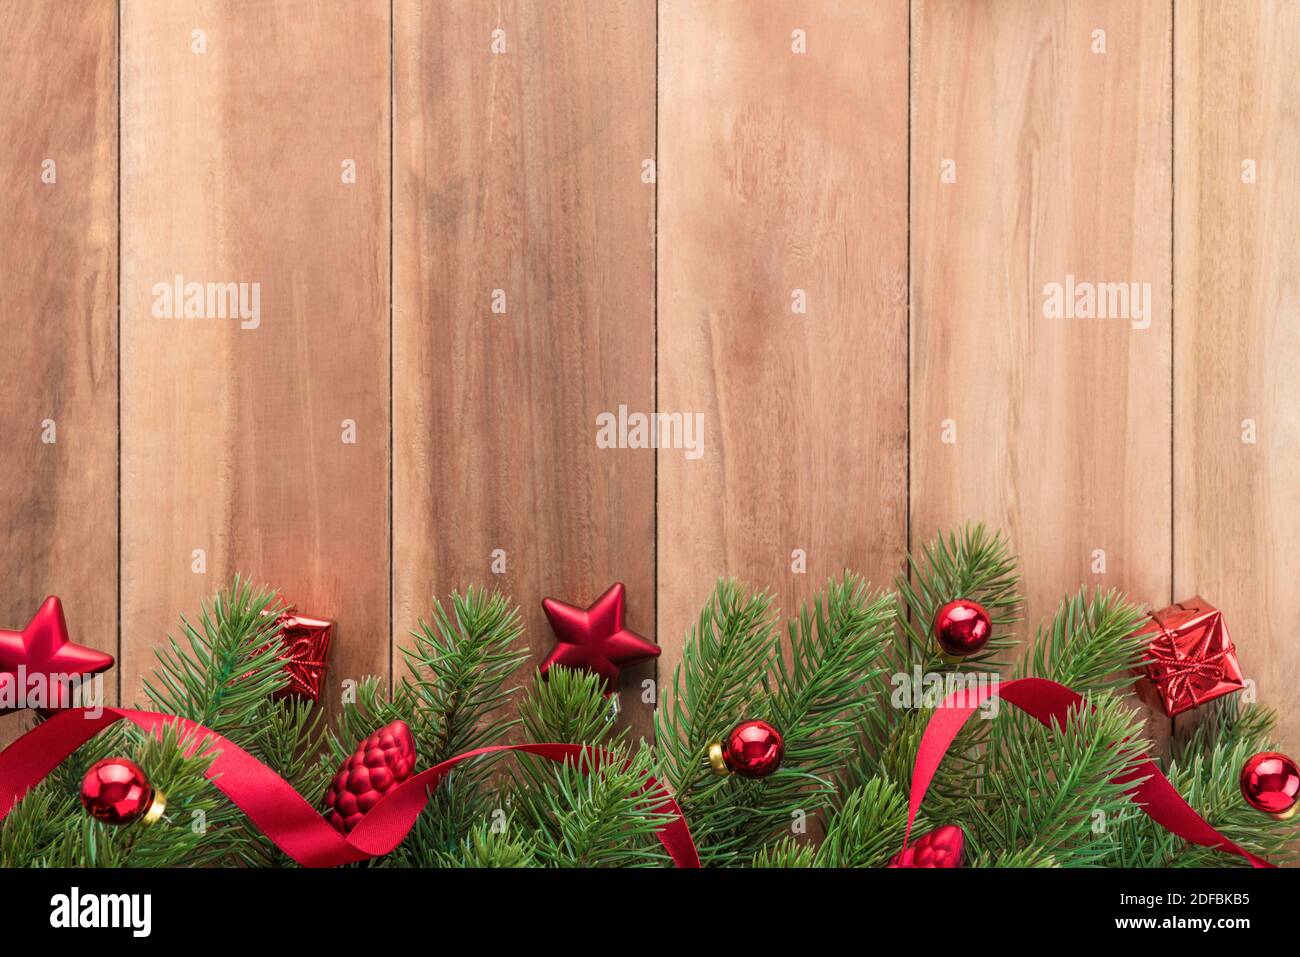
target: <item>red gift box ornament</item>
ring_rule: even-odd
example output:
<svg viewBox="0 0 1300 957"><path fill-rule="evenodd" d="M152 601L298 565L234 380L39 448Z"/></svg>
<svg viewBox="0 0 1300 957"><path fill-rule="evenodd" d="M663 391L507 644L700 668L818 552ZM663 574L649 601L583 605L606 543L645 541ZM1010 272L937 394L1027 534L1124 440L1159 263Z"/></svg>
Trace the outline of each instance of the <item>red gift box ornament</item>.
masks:
<svg viewBox="0 0 1300 957"><path fill-rule="evenodd" d="M1198 596L1151 614L1151 621L1137 633L1150 635L1147 658L1144 670L1147 681L1156 691L1165 713L1171 717L1244 687L1244 679L1221 612Z"/></svg>
<svg viewBox="0 0 1300 957"><path fill-rule="evenodd" d="M317 703L320 698L332 635L333 622L297 614L290 606L280 613L275 622L283 627L278 640L282 641L283 650L279 657L288 676L288 683L277 693L276 697L299 696Z"/></svg>

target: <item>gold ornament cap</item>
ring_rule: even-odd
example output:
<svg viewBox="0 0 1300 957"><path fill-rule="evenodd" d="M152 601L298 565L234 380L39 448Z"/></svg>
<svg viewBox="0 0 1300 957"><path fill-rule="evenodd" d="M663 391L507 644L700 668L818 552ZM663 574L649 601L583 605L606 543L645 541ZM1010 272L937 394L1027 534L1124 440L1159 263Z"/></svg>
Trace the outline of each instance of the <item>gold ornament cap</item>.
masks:
<svg viewBox="0 0 1300 957"><path fill-rule="evenodd" d="M715 742L709 745L708 754L711 767L715 774L722 776L726 776L731 775L732 771L726 762L724 755L722 744L719 742Z"/></svg>
<svg viewBox="0 0 1300 957"><path fill-rule="evenodd" d="M163 817L166 807L166 796L161 792L155 790L152 802L142 819L143 823L148 824L153 824Z"/></svg>

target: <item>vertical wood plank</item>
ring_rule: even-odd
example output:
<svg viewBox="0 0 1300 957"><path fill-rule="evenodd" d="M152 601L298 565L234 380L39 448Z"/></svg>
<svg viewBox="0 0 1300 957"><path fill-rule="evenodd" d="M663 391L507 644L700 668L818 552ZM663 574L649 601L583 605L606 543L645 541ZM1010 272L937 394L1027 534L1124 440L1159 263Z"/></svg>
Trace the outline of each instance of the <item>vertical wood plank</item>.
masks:
<svg viewBox="0 0 1300 957"><path fill-rule="evenodd" d="M122 28L122 570L124 699L133 700L153 663L151 651L189 610L239 571L276 587L304 612L337 618L339 625L324 700L337 703L341 680L389 672L388 515L389 435L389 5L383 0L322 3L294 0L270 4L126 0ZM260 284L260 320L158 317L160 290L180 275L188 283L239 283ZM193 573L197 549L206 553L206 574ZM344 443L344 420L355 422L355 443ZM355 184L344 181L344 162L355 161Z"/></svg>
<svg viewBox="0 0 1300 957"><path fill-rule="evenodd" d="M1053 614L1062 596L1083 586L1115 586L1160 608L1171 599L1170 327L1171 107L1170 8L1164 3L1085 2L1058 5L1012 0L982 4L942 0L913 4L911 507L915 544L967 518L1008 530L1021 559L1027 603L1026 637ZM1048 318L1048 284L1084 283L1150 284L1150 315L1106 303L1113 318ZM1150 731L1163 741L1168 721L1155 720ZM1105 52L1095 52L1099 30L1104 31Z"/></svg>
<svg viewBox="0 0 1300 957"><path fill-rule="evenodd" d="M117 105L116 4L111 0L58 0L40 4L0 3L0 173L0 192L6 197L6 225L0 232L0 285L6 302L0 324L6 345L4 386L0 391L0 593L0 627L21 629L48 593L61 596L73 641L117 654L117 320ZM0 744L8 743L26 724L27 712L0 719ZM109 701L116 700L116 672L110 672L103 687Z"/></svg>
<svg viewBox="0 0 1300 957"><path fill-rule="evenodd" d="M1247 676L1256 682L1260 701L1280 711L1280 744L1293 755L1300 753L1300 695L1296 692L1300 661L1294 625L1296 588L1300 578L1300 261L1296 246L1300 230L1300 113L1300 7L1287 2L1228 3L1180 1L1176 6L1175 179L1176 216L1175 301L1175 584L1178 595L1200 593L1223 610ZM1179 733L1196 718L1178 719Z"/></svg>
<svg viewBox="0 0 1300 957"><path fill-rule="evenodd" d="M704 415L703 455L692 459L680 447L659 450L659 575L663 681L669 680L684 638L718 576L737 576L771 592L785 615L846 567L886 586L900 569L905 545L907 132L907 4L808 0L777 4L667 0L660 5L659 410ZM796 549L806 555L806 572L797 571Z"/></svg>
<svg viewBox="0 0 1300 957"><path fill-rule="evenodd" d="M394 639L402 643L436 597L476 584L498 585L521 605L535 664L554 646L540 604L544 595L587 605L617 579L628 588L628 627L654 638L653 456L649 450L596 448L596 417L600 412L652 408L654 185L641 181L642 162L654 156L655 9L645 2L399 0L395 19ZM655 673L651 662L623 670L621 703L634 734L650 733L652 706L641 701L639 681Z"/></svg>

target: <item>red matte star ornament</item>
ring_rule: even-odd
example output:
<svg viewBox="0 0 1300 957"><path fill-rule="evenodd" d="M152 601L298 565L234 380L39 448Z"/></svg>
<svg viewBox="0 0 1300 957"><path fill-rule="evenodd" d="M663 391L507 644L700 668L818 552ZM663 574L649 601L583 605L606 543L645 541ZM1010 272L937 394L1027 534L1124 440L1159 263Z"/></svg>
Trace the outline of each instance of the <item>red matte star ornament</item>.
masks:
<svg viewBox="0 0 1300 957"><path fill-rule="evenodd" d="M553 664L600 674L610 688L617 682L621 667L637 661L659 656L659 647L624 627L625 590L622 583L616 583L588 608L584 609L550 598L544 599L543 607L557 638L556 647L539 668L544 676Z"/></svg>
<svg viewBox="0 0 1300 957"><path fill-rule="evenodd" d="M70 642L60 600L56 597L49 596L28 624L20 632L0 630L0 701L13 701L31 694L33 675L43 675L51 696L50 707L36 708L42 715L49 715L74 703L70 698L71 687L64 681L50 679L55 676L77 677L105 671L114 664L114 656ZM27 688L16 687L19 667L24 671Z"/></svg>

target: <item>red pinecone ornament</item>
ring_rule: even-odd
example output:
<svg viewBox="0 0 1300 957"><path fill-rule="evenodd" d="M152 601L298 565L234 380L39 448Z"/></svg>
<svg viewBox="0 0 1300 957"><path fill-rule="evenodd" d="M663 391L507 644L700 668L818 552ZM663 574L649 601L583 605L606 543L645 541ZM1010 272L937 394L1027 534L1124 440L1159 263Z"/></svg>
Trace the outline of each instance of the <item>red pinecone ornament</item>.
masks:
<svg viewBox="0 0 1300 957"><path fill-rule="evenodd" d="M894 868L954 868L961 867L964 842L964 833L960 827L955 825L945 825L919 838L911 845L892 858L889 867Z"/></svg>
<svg viewBox="0 0 1300 957"><path fill-rule="evenodd" d="M340 833L348 833L383 796L411 775L416 761L415 742L405 721L397 720L367 737L337 772L325 796L326 818Z"/></svg>

